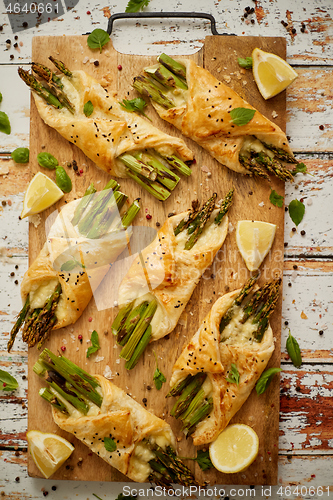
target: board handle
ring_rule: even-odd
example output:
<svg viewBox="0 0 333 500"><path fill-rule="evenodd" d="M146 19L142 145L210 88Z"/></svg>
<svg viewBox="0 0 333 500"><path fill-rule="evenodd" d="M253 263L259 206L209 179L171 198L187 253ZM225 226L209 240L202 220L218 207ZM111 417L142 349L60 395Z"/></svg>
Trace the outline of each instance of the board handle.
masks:
<svg viewBox="0 0 333 500"><path fill-rule="evenodd" d="M156 18L193 18L206 19L210 21L211 31L213 35L233 35L229 33L218 33L216 29L216 23L215 19L213 15L207 13L189 12L149 12L129 13L123 12L125 13L118 13L114 14L109 18L108 22L107 33L111 35L113 28L114 21L121 19L137 19L149 18L147 19Z"/></svg>

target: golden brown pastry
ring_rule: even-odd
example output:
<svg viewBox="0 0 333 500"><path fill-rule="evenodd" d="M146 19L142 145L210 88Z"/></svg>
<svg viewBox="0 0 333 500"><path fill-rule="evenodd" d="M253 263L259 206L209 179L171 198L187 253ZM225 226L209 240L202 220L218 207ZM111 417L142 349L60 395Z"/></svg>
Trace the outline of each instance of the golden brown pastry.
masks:
<svg viewBox="0 0 333 500"><path fill-rule="evenodd" d="M266 170L284 179L292 180L293 178L289 171L283 166L284 162L297 163L290 148L286 135L281 129L249 104L230 88L218 80L207 70L196 65L193 60L181 58L174 60L164 54L159 57L160 64L149 68L145 68L146 76L141 75L135 78L133 86L141 93L150 97L153 105L160 117L177 127L184 135L191 138L204 148L220 163L237 172L267 176ZM235 109L255 110L254 115L249 121L241 125L237 125L232 116ZM151 85L157 88L157 92L153 93Z"/></svg>
<svg viewBox="0 0 333 500"><path fill-rule="evenodd" d="M267 364L274 350L273 332L267 320L274 307L277 297L280 280L266 284L261 288L256 287L251 291L254 281L251 282L251 286L246 285L242 290L236 290L218 299L191 340L183 350L173 368L170 383L171 389L169 396L180 396L170 414L182 420L184 433L192 436L194 445L198 446L212 442L226 426L247 399ZM181 407L182 393L192 384L192 397L187 401L192 407L186 416L186 407ZM254 321L254 311L258 314L259 309L262 315ZM195 405L192 401L195 395L198 398ZM244 319L244 310L248 316Z"/></svg>
<svg viewBox="0 0 333 500"><path fill-rule="evenodd" d="M39 347L46 339L52 329L58 329L75 322L81 315L91 299L93 293L122 251L126 248L132 233L131 226L125 228L122 224L122 218L126 212L127 204L126 196L118 191L114 194L110 189L97 194L92 198L82 214L82 218L76 223L74 217L77 209L85 198L79 199L66 204L56 216L48 235L46 242L35 260L24 275L21 286L21 294L24 305L19 318L19 323L14 326L8 346L9 351L12 346L20 325L25 321L22 333L23 339L30 347L38 343ZM86 213L90 214L95 202L100 196L107 197L108 203L105 203L104 211L109 210L106 215L114 214L112 220L105 233L101 232L100 237L95 234L93 238L88 237L89 233L80 225ZM96 213L91 220L94 225L89 229L101 231L102 225ZM113 200L117 194L122 202L118 207ZM134 211L136 214L139 208L137 204ZM102 222L108 219L105 217Z"/></svg>
<svg viewBox="0 0 333 500"><path fill-rule="evenodd" d="M122 390L101 375L90 375L63 356L58 357L45 348L34 367L34 372L45 378L49 385L48 388L42 388L39 393L45 400L52 404L53 419L60 428L72 434L105 461L134 481L141 482L150 481L160 484L169 484L175 481L185 485L196 484L191 472L176 456L176 441L170 425L145 409ZM173 465L162 467L161 457L171 461ZM173 467L176 463L178 467L178 471Z"/></svg>
<svg viewBox="0 0 333 500"><path fill-rule="evenodd" d="M120 345L126 345L119 355L128 361L131 356L127 356L128 346L131 342L136 330L128 335L130 328L133 324L132 314L135 322L142 316L141 304L146 304L148 317L146 327L150 324L151 331L146 341L155 341L165 336L174 330L183 311L203 273L212 263L216 254L223 244L228 231L228 219L227 214L216 223L216 218L220 212L220 208L214 209L216 194L204 206L202 210L197 212L200 216L210 203L211 210L203 229L197 240L191 248L187 249L186 244L189 237L188 229L184 229L177 234L177 227L189 218L191 213L194 221L195 215L190 211L169 217L158 232L154 241L143 250L139 257L134 260L119 288L118 301L121 308L113 325L113 331L117 336L117 340ZM131 364L125 367L132 368Z"/></svg>

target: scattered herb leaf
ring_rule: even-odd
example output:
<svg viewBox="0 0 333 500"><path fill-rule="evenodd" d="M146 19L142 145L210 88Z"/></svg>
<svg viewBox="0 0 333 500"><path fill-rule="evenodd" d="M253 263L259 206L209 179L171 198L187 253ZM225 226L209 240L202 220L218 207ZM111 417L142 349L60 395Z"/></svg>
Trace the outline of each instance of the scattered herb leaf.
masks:
<svg viewBox="0 0 333 500"><path fill-rule="evenodd" d="M137 112L142 114L148 118L146 114L145 114L143 110L147 105L146 101L140 97L139 98L135 98L131 100L129 100L123 99L123 101L118 103L123 107L123 108L130 112Z"/></svg>
<svg viewBox="0 0 333 500"><path fill-rule="evenodd" d="M307 165L302 162L297 164L294 170L292 170L292 174L295 175L298 173L307 173Z"/></svg>
<svg viewBox="0 0 333 500"><path fill-rule="evenodd" d="M18 384L17 380L6 371L0 369L0 390L7 391L13 391L17 389L18 388Z"/></svg>
<svg viewBox="0 0 333 500"><path fill-rule="evenodd" d="M283 196L279 195L275 190L271 189L271 192L269 198L270 202L274 205L280 208L283 206L283 202L284 200Z"/></svg>
<svg viewBox="0 0 333 500"><path fill-rule="evenodd" d="M1 91L0 94L0 104L2 101L3 97Z"/></svg>
<svg viewBox="0 0 333 500"><path fill-rule="evenodd" d="M253 62L252 57L240 58L241 57L237 58L237 63L238 61L239 66L245 69L251 69L253 64Z"/></svg>
<svg viewBox="0 0 333 500"><path fill-rule="evenodd" d="M109 452L112 452L116 450L117 449L117 445L115 441L111 438L107 437L104 437L104 445L105 449Z"/></svg>
<svg viewBox="0 0 333 500"><path fill-rule="evenodd" d="M102 47L106 44L107 44L110 39L109 35L105 30L98 28L91 32L87 39L87 43L89 48L94 49L100 49L100 54L102 51Z"/></svg>
<svg viewBox="0 0 333 500"><path fill-rule="evenodd" d="M28 148L18 147L20 148L16 148L11 154L12 159L17 163L28 163L29 161L29 150Z"/></svg>
<svg viewBox="0 0 333 500"><path fill-rule="evenodd" d="M89 99L84 105L83 111L85 115L85 116L89 117L93 113L94 107L91 101Z"/></svg>
<svg viewBox="0 0 333 500"><path fill-rule="evenodd" d="M209 450L205 451L202 450L198 450L196 459L194 459L198 464L203 471L207 470L208 469L213 468L213 465L210 459L209 454Z"/></svg>
<svg viewBox="0 0 333 500"><path fill-rule="evenodd" d="M238 126L242 126L245 125L250 122L254 115L256 110L247 108L237 107L239 108L235 108L230 111L230 115L233 123Z"/></svg>
<svg viewBox="0 0 333 500"><path fill-rule="evenodd" d="M99 339L98 334L96 330L94 330L91 335L91 339L90 340L92 345L88 347L86 357L88 358L98 350L100 349Z"/></svg>
<svg viewBox="0 0 333 500"><path fill-rule="evenodd" d="M138 12L139 10L143 10L144 7L148 6L150 0L129 0L125 12L133 12L131 13Z"/></svg>
<svg viewBox="0 0 333 500"><path fill-rule="evenodd" d="M302 358L300 349L299 345L297 341L291 334L291 333L289 329L289 335L287 339L286 344L287 351L294 366L298 368L301 366L302 362Z"/></svg>
<svg viewBox="0 0 333 500"><path fill-rule="evenodd" d="M93 496L95 496L98 500L102 500L99 496L94 493L93 492Z"/></svg>
<svg viewBox="0 0 333 500"><path fill-rule="evenodd" d="M238 385L239 385L240 377L237 367L233 362L231 365L231 375L229 371L229 377L225 379L230 383L235 383Z"/></svg>
<svg viewBox="0 0 333 500"><path fill-rule="evenodd" d="M10 124L9 119L6 113L2 111L0 111L0 131L8 135L11 133L11 128Z"/></svg>
<svg viewBox="0 0 333 500"><path fill-rule="evenodd" d="M282 371L282 369L281 368L273 367L263 372L256 385L256 391L258 395L264 393L267 388L270 384L272 380L275 375L276 374Z"/></svg>
<svg viewBox="0 0 333 500"><path fill-rule="evenodd" d="M304 204L300 201L296 199L291 201L288 208L290 217L296 226L298 226L302 220L305 212L305 208Z"/></svg>
<svg viewBox="0 0 333 500"><path fill-rule="evenodd" d="M62 271L68 272L72 270L76 267L78 266L82 268L85 268L85 265L81 264L74 256L73 259L67 261L63 264L62 265L60 269Z"/></svg>
<svg viewBox="0 0 333 500"><path fill-rule="evenodd" d="M153 380L158 391L159 390L162 388L163 383L167 382L166 381L166 379L162 372L159 370L158 366L158 362L157 357L155 351L154 354L156 362L156 368L153 376Z"/></svg>
<svg viewBox="0 0 333 500"><path fill-rule="evenodd" d="M54 156L47 152L42 152L37 155L37 160L40 166L47 168L51 170L55 169L58 165L58 161Z"/></svg>
<svg viewBox="0 0 333 500"><path fill-rule="evenodd" d="M56 170L56 183L61 190L66 193L69 193L72 189L72 181L63 167L57 167Z"/></svg>
<svg viewBox="0 0 333 500"><path fill-rule="evenodd" d="M133 496L131 495L125 495L122 493L120 493L116 499L117 500L125 500L123 499L132 500L136 500L137 496L138 495Z"/></svg>

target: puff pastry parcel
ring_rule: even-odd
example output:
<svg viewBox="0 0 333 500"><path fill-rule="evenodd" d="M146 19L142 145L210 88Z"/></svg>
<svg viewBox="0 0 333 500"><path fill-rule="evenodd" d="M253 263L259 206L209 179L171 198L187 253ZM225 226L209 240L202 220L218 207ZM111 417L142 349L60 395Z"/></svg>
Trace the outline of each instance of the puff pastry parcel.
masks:
<svg viewBox="0 0 333 500"><path fill-rule="evenodd" d="M237 172L267 177L267 171L276 175L283 180L292 180L293 176L285 166L285 162L296 163L285 133L277 126L248 103L230 88L218 80L207 70L198 66L191 60L182 58L175 60L162 53L157 65L145 69L145 74L135 78L133 85L139 92L150 97L153 105L160 117L177 127L186 136L191 138L208 151L220 163ZM246 113L252 110L255 114L238 122L242 109Z"/></svg>
<svg viewBox="0 0 333 500"><path fill-rule="evenodd" d="M182 420L184 433L192 436L194 445L198 446L212 442L226 426L247 399L266 366L274 350L274 342L272 329L268 322L268 318L277 300L280 280L273 281L260 288L256 287L251 291L255 280L251 280L241 289L227 294L218 299L174 365L170 382L172 388L168 396L179 396L170 414ZM191 393L184 404L185 395Z"/></svg>
<svg viewBox="0 0 333 500"><path fill-rule="evenodd" d="M127 197L119 191L108 189L88 196L92 197L86 202L87 197L73 201L63 206L52 224L45 243L37 257L24 275L21 287L21 294L24 305L17 322L12 330L8 348L10 350L20 326L24 323L22 334L23 339L30 347L36 344L40 347L49 335L52 329L58 329L75 322L81 315L91 299L93 293L119 255L127 246L132 233L132 228L123 225L125 215L131 214L127 208ZM75 218L83 202L85 207L81 217L76 223ZM103 210L94 211L99 199L103 201ZM136 214L140 207L135 201L130 208ZM115 181L110 181L108 185L112 184L119 187ZM107 232L101 233L103 226ZM87 213L90 219L84 218ZM93 210L93 217L89 216Z"/></svg>
<svg viewBox="0 0 333 500"><path fill-rule="evenodd" d="M185 485L196 484L191 471L177 458L175 437L169 424L148 411L113 383L100 375L90 375L63 356L58 357L45 348L34 368L34 372L46 378L49 386L40 390L40 395L51 404L54 421L62 429L72 434L106 462L134 481L141 482L150 481L161 484L179 483ZM165 458L172 463L163 467ZM67 381L66 392L61 391ZM67 396L71 390L71 397Z"/></svg>
<svg viewBox="0 0 333 500"><path fill-rule="evenodd" d="M38 112L45 123L56 130L67 140L76 146L101 169L114 176L121 177L129 176L161 200L166 199L179 180L178 176L169 169L175 168L186 175L190 175L191 171L185 163L193 161L193 154L182 139L171 136L159 130L147 119L134 112L128 111L120 103L116 92L107 90L91 76L83 71L69 71L60 61L50 58L64 74L59 77L48 68L37 63L33 63L32 70L47 81L49 91L41 88L41 84L32 75L20 68L19 73L21 77L33 90L33 94ZM137 157L145 151L146 158Z"/></svg>
<svg viewBox="0 0 333 500"><path fill-rule="evenodd" d="M220 208L214 209L216 194L207 202L201 210L193 210L169 217L158 232L153 242L144 249L139 257L134 260L119 289L118 300L120 310L113 324L113 332L117 337L117 342L124 347L119 355L127 361L125 367L131 370L148 342L158 340L173 331L203 273L212 263L216 254L223 244L228 231L228 218L225 214L231 202L232 192L230 192L223 201ZM189 239L192 235L191 230L204 214L206 218L206 222L192 247L187 250ZM183 230L178 231L182 225ZM189 224L192 219L193 225Z"/></svg>

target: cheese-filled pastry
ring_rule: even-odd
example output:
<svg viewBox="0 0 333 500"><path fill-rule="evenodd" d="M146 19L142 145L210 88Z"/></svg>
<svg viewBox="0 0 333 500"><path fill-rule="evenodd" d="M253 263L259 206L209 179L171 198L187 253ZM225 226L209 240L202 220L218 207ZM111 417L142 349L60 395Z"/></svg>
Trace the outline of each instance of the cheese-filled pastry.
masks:
<svg viewBox="0 0 333 500"><path fill-rule="evenodd" d="M282 130L243 99L237 93L214 77L209 71L198 66L190 59L173 59L165 54L161 54L156 65L144 69L144 74L134 78L133 87L143 95L150 97L153 105L160 117L172 124L208 151L220 163L237 172L250 175L257 175L268 179L268 173L274 174L282 180L293 180L293 176L285 163L298 163L294 157L285 134Z"/></svg>
<svg viewBox="0 0 333 500"><path fill-rule="evenodd" d="M274 309L278 296L281 279L270 281L260 288L254 285L256 276L247 281L242 289L228 293L217 300L191 340L183 350L173 368L170 383L171 389L167 396L174 396L178 398L171 411L171 415L182 421L184 434L192 436L194 445L198 446L214 441L247 399L266 366L274 350L274 342L272 329L269 323L269 317Z"/></svg>
<svg viewBox="0 0 333 500"><path fill-rule="evenodd" d="M92 184L88 187L84 197L66 204L57 215L50 229L46 241L39 254L24 275L21 287L21 294L24 305L12 330L8 344L8 352L12 347L17 333L22 326L22 338L30 347L37 343L39 349L49 335L52 329L58 329L75 322L81 315L91 299L93 293L119 255L127 246L132 233L131 223L140 209L137 199L130 207L126 195L119 191L119 184L111 179L104 189L98 193Z"/></svg>
<svg viewBox="0 0 333 500"><path fill-rule="evenodd" d="M117 386L102 376L88 374L64 356L57 356L46 348L41 354L33 369L38 375L45 378L49 385L38 393L52 405L53 419L60 428L72 434L106 462L134 481L139 482L151 481L163 485L178 483L185 485L197 484L191 472L176 455L176 440L169 424L149 412Z"/></svg>
<svg viewBox="0 0 333 500"><path fill-rule="evenodd" d="M123 100L121 103L116 97L116 92L110 92L92 77L83 71L69 71L62 62L50 57L56 66L63 74L58 76L45 66L37 63L32 63L32 71L47 82L47 89L31 74L20 67L18 75L32 88L37 110L45 123L58 131L65 139L74 144L101 169L117 177L131 177L141 186L160 200L165 200L176 186L180 179L176 171L188 176L192 171L185 162L193 161L193 155L182 139L171 136L157 129L148 119L128 110L139 110L135 102Z"/></svg>
<svg viewBox="0 0 333 500"><path fill-rule="evenodd" d="M135 259L120 285L118 299L120 310L111 327L118 343L123 347L119 355L126 360L125 366L128 370L133 368L149 342L156 341L173 331L203 273L212 263L216 254L223 244L228 231L228 218L226 214L232 202L233 190L231 190L221 203L220 208L215 208L216 193L205 203L201 209L194 205L190 211L169 217L158 232L153 242L144 249L139 257Z"/></svg>

